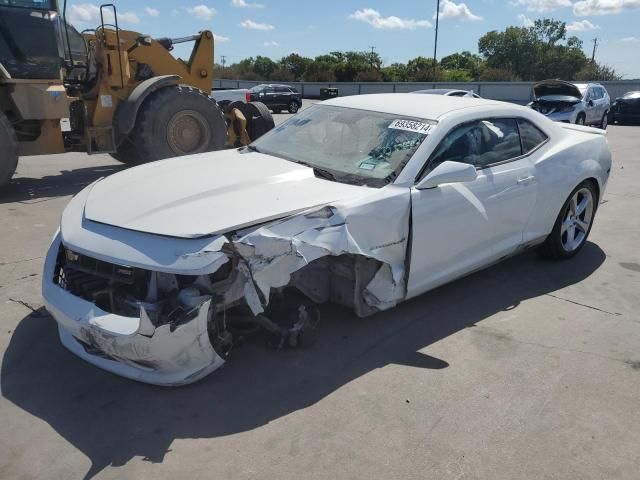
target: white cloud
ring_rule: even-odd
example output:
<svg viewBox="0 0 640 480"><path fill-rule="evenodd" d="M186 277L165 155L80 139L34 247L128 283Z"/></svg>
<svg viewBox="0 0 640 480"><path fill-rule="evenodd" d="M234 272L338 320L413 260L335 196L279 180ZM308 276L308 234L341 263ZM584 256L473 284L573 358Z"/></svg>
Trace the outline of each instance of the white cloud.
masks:
<svg viewBox="0 0 640 480"><path fill-rule="evenodd" d="M567 24L567 31L574 32L583 32L601 29L599 25L595 25L586 19L581 21L575 21Z"/></svg>
<svg viewBox="0 0 640 480"><path fill-rule="evenodd" d="M267 41L266 43L265 41L263 45L266 47L279 47L280 45L278 42L274 41Z"/></svg>
<svg viewBox="0 0 640 480"><path fill-rule="evenodd" d="M226 43L230 41L230 38L222 35L220 35L213 33L214 39L216 43Z"/></svg>
<svg viewBox="0 0 640 480"><path fill-rule="evenodd" d="M267 31L272 30L274 30L275 26L268 24L255 22L249 19L243 21L238 25L240 26L247 29Z"/></svg>
<svg viewBox="0 0 640 480"><path fill-rule="evenodd" d="M482 17L473 14L470 10L465 3L461 3L457 4L452 1L448 0L442 0L440 7L440 18L445 19L452 18L450 19L469 20L474 21L478 20L482 20Z"/></svg>
<svg viewBox="0 0 640 480"><path fill-rule="evenodd" d="M187 7L187 12L192 15L199 20L210 20L218 12L213 8L203 4L192 7Z"/></svg>
<svg viewBox="0 0 640 480"><path fill-rule="evenodd" d="M528 28L534 26L534 20L530 18L523 14L519 14L517 17L523 26Z"/></svg>
<svg viewBox="0 0 640 480"><path fill-rule="evenodd" d="M629 43L640 43L640 37L636 37L630 36L632 37L625 37L621 39L622 42Z"/></svg>
<svg viewBox="0 0 640 480"><path fill-rule="evenodd" d="M97 26L100 22L100 9L98 5L90 3L84 3L82 4L76 4L71 6L69 12L69 18L72 23L77 23L86 25ZM118 14L118 21L121 22L133 24L138 24L140 21L139 17L133 12L122 12ZM114 23L114 19L112 11L109 9L104 9L104 17L105 23Z"/></svg>
<svg viewBox="0 0 640 480"><path fill-rule="evenodd" d="M573 11L575 15L580 16L605 15L612 14L616 14L626 10L640 9L640 0L582 0L576 2L573 7Z"/></svg>
<svg viewBox="0 0 640 480"><path fill-rule="evenodd" d="M413 30L417 28L426 28L431 26L431 23L427 20L421 20L401 18L395 16L383 17L377 9L365 8L357 11L348 16L349 18L366 23L377 29L392 30Z"/></svg>
<svg viewBox="0 0 640 480"><path fill-rule="evenodd" d="M515 6L522 6L526 7L528 11L544 12L549 11L555 10L562 7L571 7L572 5L571 0L512 0L510 3Z"/></svg>
<svg viewBox="0 0 640 480"><path fill-rule="evenodd" d="M231 3L232 6L238 8L264 8L264 4L247 2L246 0L232 0Z"/></svg>
<svg viewBox="0 0 640 480"><path fill-rule="evenodd" d="M145 7L145 11L147 14L148 15L152 17L156 17L159 16L159 10L149 7Z"/></svg>

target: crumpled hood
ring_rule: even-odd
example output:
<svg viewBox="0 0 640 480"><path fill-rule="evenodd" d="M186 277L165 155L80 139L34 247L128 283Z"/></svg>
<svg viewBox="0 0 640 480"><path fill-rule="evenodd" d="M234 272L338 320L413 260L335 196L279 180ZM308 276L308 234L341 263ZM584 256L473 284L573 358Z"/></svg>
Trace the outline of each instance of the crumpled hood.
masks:
<svg viewBox="0 0 640 480"><path fill-rule="evenodd" d="M276 219L317 206L356 196L369 191L366 187L342 184L315 177L311 168L271 156L249 151L227 150L165 160L129 169L101 180L94 185L87 198L84 214L88 220L142 232L184 238L191 238L223 233Z"/></svg>
<svg viewBox="0 0 640 480"><path fill-rule="evenodd" d="M578 87L571 83L560 80L545 80L534 84L533 88L534 98L538 99L541 97L552 95L574 97L581 101L582 95Z"/></svg>

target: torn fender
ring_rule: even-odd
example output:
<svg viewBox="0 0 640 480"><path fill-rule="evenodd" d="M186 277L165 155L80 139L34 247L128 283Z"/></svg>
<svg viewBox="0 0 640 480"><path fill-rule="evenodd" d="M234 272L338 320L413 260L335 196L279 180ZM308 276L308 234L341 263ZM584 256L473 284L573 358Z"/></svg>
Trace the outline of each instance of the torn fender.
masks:
<svg viewBox="0 0 640 480"><path fill-rule="evenodd" d="M382 264L362 292L364 302L376 310L383 310L394 306L406 296L406 269L405 264L409 234L410 194L407 188L389 186L384 195L376 195L375 201L366 195L348 203L337 203L268 224L257 229L228 244L229 248L235 250L245 262L246 268L244 275L249 285L245 287L245 294L254 285L263 298L262 307L267 305L271 289L283 287L290 284L293 273L299 271L314 261L323 257L349 254L377 260ZM259 313L255 295L251 291L247 302L254 313Z"/></svg>

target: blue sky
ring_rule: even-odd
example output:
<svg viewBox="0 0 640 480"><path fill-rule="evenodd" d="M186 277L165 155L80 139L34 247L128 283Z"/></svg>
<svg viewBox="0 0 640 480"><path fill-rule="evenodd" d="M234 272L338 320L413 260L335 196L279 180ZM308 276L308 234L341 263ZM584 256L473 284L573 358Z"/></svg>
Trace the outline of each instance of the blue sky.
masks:
<svg viewBox="0 0 640 480"><path fill-rule="evenodd" d="M250 56L264 55L277 59L292 52L311 57L334 50L367 50L374 45L386 64L398 61L404 62L419 55L433 56L435 0L311 0L197 0L184 2L132 0L116 2L122 27L155 36L183 36L209 28L216 36L216 61L224 54L229 64ZM549 17L566 21L573 35L583 39L586 52L590 57L593 37L599 38L597 60L613 67L626 78L640 78L640 0L441 0L441 10L438 47L438 58L463 49L477 52L477 39L489 30L501 30L510 25L524 25L538 18ZM96 25L99 18L97 3L70 0L68 15L76 26L83 28ZM189 48L184 46L176 52L184 56Z"/></svg>

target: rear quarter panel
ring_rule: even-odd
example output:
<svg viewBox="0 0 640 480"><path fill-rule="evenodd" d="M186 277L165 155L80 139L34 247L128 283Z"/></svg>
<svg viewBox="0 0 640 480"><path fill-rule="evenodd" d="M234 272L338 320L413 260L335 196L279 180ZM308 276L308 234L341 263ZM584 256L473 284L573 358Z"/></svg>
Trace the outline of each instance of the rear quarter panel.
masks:
<svg viewBox="0 0 640 480"><path fill-rule="evenodd" d="M525 232L525 243L538 239L543 239L550 233L564 203L574 188L586 179L592 178L597 181L600 199L602 198L608 179L612 161L606 137L603 132L585 127L572 126L560 128L551 139L543 154L536 163L536 177L538 181L538 200L528 227Z"/></svg>

